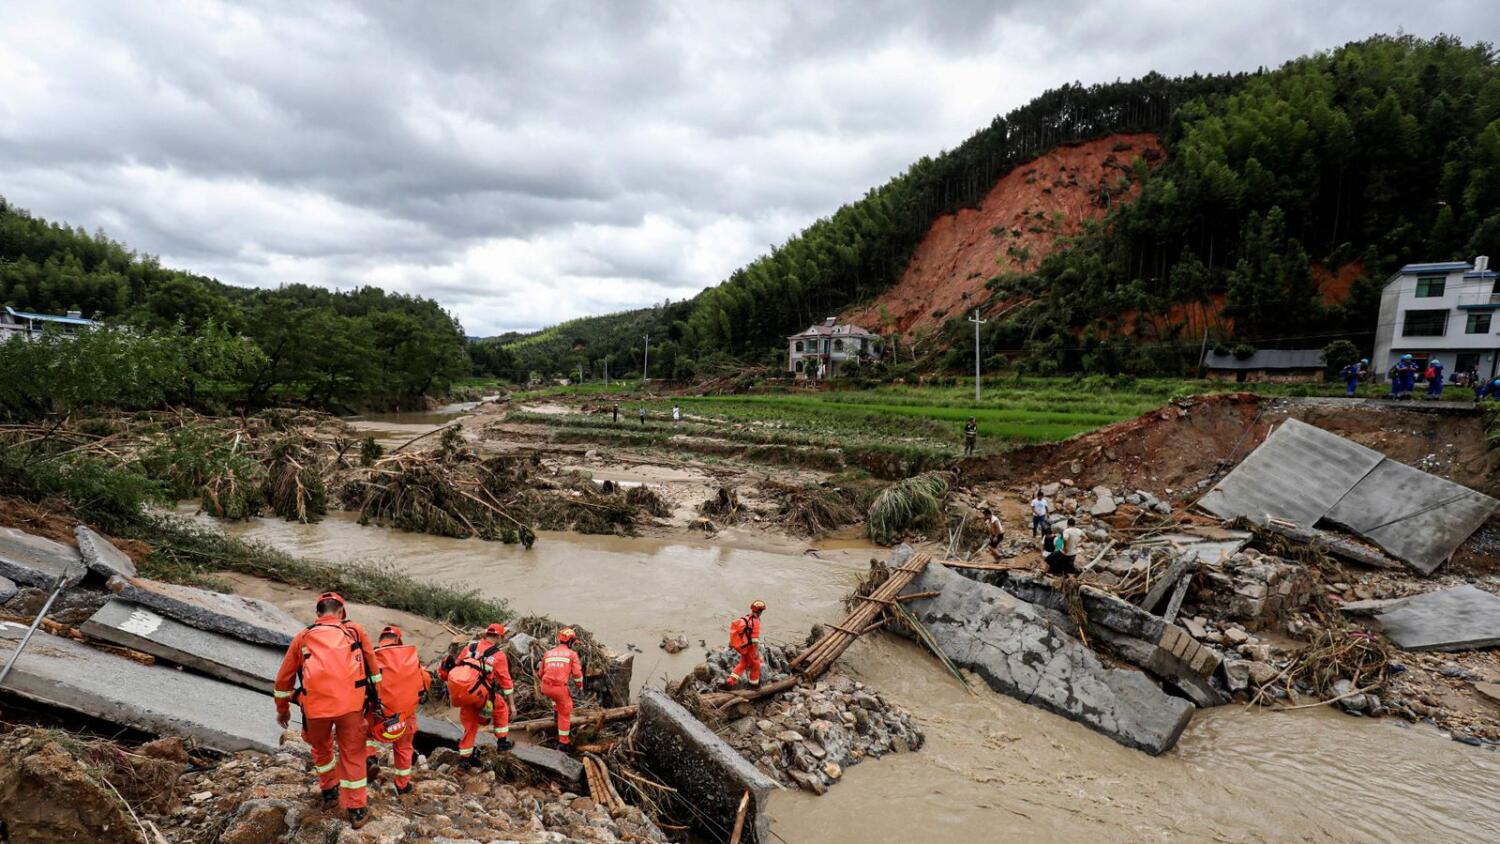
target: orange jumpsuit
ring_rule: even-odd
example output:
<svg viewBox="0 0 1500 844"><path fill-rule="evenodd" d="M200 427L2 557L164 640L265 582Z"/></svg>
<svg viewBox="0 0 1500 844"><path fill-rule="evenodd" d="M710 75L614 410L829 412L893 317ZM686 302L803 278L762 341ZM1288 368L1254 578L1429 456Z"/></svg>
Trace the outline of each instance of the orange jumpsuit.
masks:
<svg viewBox="0 0 1500 844"><path fill-rule="evenodd" d="M558 742L563 745L571 744L570 728L573 703L569 686L570 680L581 693L583 685L581 662L576 652L567 645L560 644L545 652L541 666L540 687L543 694L551 700L557 719Z"/></svg>
<svg viewBox="0 0 1500 844"><path fill-rule="evenodd" d="M360 625L328 614L295 635L287 650L276 679L274 693L278 716L289 714L290 703L296 702L302 710L305 740L309 743L321 790L339 789L339 803L343 809L364 808L367 804L365 769L367 724L364 714L367 682L379 683L381 679L370 640ZM336 647L327 646L329 627L339 630L342 637Z"/></svg>
<svg viewBox="0 0 1500 844"><path fill-rule="evenodd" d="M761 638L759 614L751 613L736 619L731 625L731 643L741 656L727 684L732 687L736 685L748 675L749 684L756 687L760 682L762 664L759 649Z"/></svg>
<svg viewBox="0 0 1500 844"><path fill-rule="evenodd" d="M413 762L413 742L418 729L417 712L420 695L430 687L431 677L421 664L415 646L402 644L379 645L374 650L375 660L382 678L378 691L386 716L397 715L406 723L406 731L392 746L394 761L393 777L395 786L400 790L411 783ZM372 737L366 741L367 756L376 757L382 744Z"/></svg>
<svg viewBox="0 0 1500 844"><path fill-rule="evenodd" d="M459 661L478 665L489 681L490 699L485 706L459 706L459 714L464 733L459 743L460 757L472 756L480 727L490 725L494 736L498 740L508 738L510 717L509 700L513 692L513 682L509 672L508 658L503 646L478 641L469 643L460 654ZM440 669L440 675L446 682L448 670Z"/></svg>

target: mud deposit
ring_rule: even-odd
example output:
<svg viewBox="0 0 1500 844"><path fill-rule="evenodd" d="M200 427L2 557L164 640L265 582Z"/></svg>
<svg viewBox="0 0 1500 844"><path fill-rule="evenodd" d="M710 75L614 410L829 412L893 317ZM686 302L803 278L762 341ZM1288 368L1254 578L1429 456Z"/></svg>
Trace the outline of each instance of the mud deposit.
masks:
<svg viewBox="0 0 1500 844"><path fill-rule="evenodd" d="M1500 753L1456 744L1430 728L1364 720L1319 709L1290 713L1247 712L1234 705L1199 714L1175 750L1157 759L1131 751L1078 725L985 690L971 696L928 655L913 645L883 635L858 642L843 659L847 670L911 711L929 739L923 749L853 766L826 796L781 792L771 804L774 830L786 840L802 842L939 841L1197 840L1231 842L1281 841L1500 840ZM225 528L235 534L312 557L389 563L420 577L458 584L509 599L516 610L543 612L589 627L616 648L638 647L636 686L681 676L703 657L699 641L720 645L727 622L751 594L768 600L767 639L799 641L812 623L842 616L841 599L859 577L869 548L828 551L831 560L673 540L544 534L533 550L469 540L452 540L360 527L347 517L334 516L315 526L261 519ZM684 652L669 656L656 647L665 634L683 634L691 643Z"/></svg>

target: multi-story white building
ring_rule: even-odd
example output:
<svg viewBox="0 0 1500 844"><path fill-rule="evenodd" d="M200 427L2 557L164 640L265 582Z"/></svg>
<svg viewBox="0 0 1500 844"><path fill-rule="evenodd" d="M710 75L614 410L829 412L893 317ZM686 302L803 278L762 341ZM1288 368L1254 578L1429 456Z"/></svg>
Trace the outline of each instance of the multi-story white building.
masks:
<svg viewBox="0 0 1500 844"><path fill-rule="evenodd" d="M803 332L788 337L788 370L798 379L819 379L837 376L841 365L848 361L857 361L873 357L878 354L879 337L857 325L837 324L836 319L831 317L820 324L811 326Z"/></svg>
<svg viewBox="0 0 1500 844"><path fill-rule="evenodd" d="M1500 320L1495 319L1495 312L1500 309L1500 297L1495 290L1498 273L1489 269L1487 256L1478 256L1473 264L1466 262L1408 264L1386 281L1382 296L1371 367L1377 377L1384 378L1402 354L1411 354L1425 370L1426 362L1434 357L1442 361L1446 374L1476 369L1481 378L1495 378L1500 360Z"/></svg>

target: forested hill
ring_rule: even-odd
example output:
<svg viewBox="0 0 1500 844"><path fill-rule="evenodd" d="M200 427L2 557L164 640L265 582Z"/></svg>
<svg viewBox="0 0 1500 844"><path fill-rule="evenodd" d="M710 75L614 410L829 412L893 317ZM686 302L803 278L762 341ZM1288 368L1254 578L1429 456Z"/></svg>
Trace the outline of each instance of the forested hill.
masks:
<svg viewBox="0 0 1500 844"><path fill-rule="evenodd" d="M652 375L688 376L725 355L749 361L775 361L784 335L877 295L893 284L936 217L977 202L1008 170L1064 143L1129 131L1159 134L1168 154L1158 166L1130 168L1136 201L1117 204L1025 275L996 273L980 306L994 316L981 340L987 355L1021 360L1032 371L1091 369L1172 372L1195 361L1202 334L1186 337L1185 305L1208 311L1215 340L1317 347L1329 337L1373 332L1378 281L1402 263L1470 258L1500 250L1500 77L1490 45L1465 45L1457 38L1375 37L1257 73L1171 79L1153 74L1134 81L1054 89L994 122L951 151L915 162L906 172L841 208L689 302L654 309ZM571 352L558 359L528 354L525 339L509 343L518 367L570 371L604 358L640 360L640 338L610 329L612 318L573 321L566 328ZM972 335L957 314L941 331L952 361L973 354ZM1321 296L1317 277L1326 271L1353 281L1351 291Z"/></svg>
<svg viewBox="0 0 1500 844"><path fill-rule="evenodd" d="M471 367L460 325L434 301L366 287L340 292L295 283L274 288L239 288L185 272L164 268L154 259L139 256L104 236L32 216L0 199L0 304L52 314L73 310L155 335L180 332L184 338L240 337L250 341L250 351L219 385L224 400L253 405L292 401L337 409L417 406L425 395L445 392L451 380L468 375Z"/></svg>

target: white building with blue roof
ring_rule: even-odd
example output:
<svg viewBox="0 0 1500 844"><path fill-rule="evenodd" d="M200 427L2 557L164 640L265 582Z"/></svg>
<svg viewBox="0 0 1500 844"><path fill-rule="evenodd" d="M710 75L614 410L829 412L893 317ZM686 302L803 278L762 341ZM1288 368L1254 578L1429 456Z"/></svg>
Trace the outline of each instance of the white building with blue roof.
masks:
<svg viewBox="0 0 1500 844"><path fill-rule="evenodd" d="M83 318L80 311L70 311L64 316L23 311L7 306L0 315L0 342L4 342L15 336L21 336L26 339L34 339L40 336L51 326L65 336L72 336L78 329L98 324L93 320Z"/></svg>
<svg viewBox="0 0 1500 844"><path fill-rule="evenodd" d="M1473 263L1459 262L1408 264L1392 275L1383 288L1371 367L1376 375L1384 378L1401 355L1410 353L1423 369L1433 357L1442 361L1446 374L1476 369L1481 378L1495 378L1500 360L1500 321L1494 313L1500 306L1500 297L1495 290L1498 273L1489 269L1487 256L1478 256Z"/></svg>

